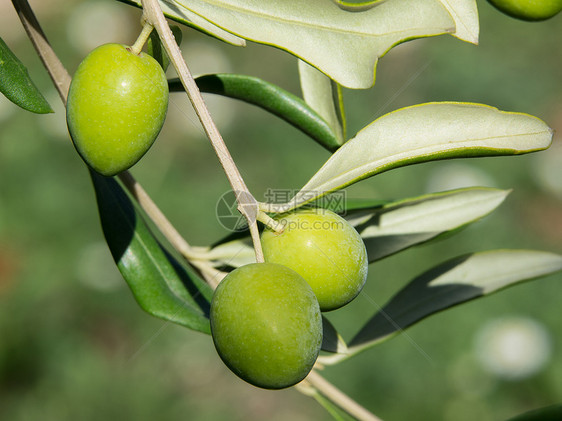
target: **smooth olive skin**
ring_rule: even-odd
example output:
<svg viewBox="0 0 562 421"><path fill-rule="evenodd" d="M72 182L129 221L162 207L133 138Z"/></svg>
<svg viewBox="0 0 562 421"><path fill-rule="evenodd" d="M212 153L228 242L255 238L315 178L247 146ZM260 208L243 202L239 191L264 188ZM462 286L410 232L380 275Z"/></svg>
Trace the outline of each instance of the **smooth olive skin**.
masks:
<svg viewBox="0 0 562 421"><path fill-rule="evenodd" d="M320 310L315 296L305 280L292 270L280 265L265 263L254 263L237 268L224 278L215 290L211 304L210 317L212 336L218 354L228 367L242 379L258 387L269 389L279 389L289 387L303 380L313 367L321 347L322 339L322 322Z"/></svg>
<svg viewBox="0 0 562 421"><path fill-rule="evenodd" d="M508 15L522 20L533 21L537 21L549 19L559 13L562 9L562 0L489 0L490 3L498 9Z"/></svg>
<svg viewBox="0 0 562 421"><path fill-rule="evenodd" d="M133 54L126 46L118 44L105 44L93 50L80 64L71 82L66 109L67 125L76 149L87 164L103 175L109 176L114 175L131 167L148 151L162 128L167 111L169 94L166 77L158 62L145 53Z"/></svg>
<svg viewBox="0 0 562 421"><path fill-rule="evenodd" d="M365 245L359 234L345 219L330 211L319 209L310 209L282 215L274 218L285 227L281 235L268 228L264 230L261 237L265 261L284 265L296 271L308 282L317 297L322 311L334 310L348 303L359 294L366 280L368 269L368 260Z"/></svg>

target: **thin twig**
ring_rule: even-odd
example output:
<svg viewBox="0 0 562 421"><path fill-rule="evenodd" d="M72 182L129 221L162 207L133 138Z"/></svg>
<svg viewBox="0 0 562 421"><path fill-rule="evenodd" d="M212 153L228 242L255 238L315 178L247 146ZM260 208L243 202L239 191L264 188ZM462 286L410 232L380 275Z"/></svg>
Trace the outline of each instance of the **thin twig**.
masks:
<svg viewBox="0 0 562 421"><path fill-rule="evenodd" d="M50 45L35 16L31 8L26 0L12 0L15 9L29 38L34 46L38 54L49 74L64 104L66 104L66 101L71 79L69 74Z"/></svg>
<svg viewBox="0 0 562 421"><path fill-rule="evenodd" d="M325 379L316 370L312 370L306 378L306 382L335 404L360 421L383 421L369 411Z"/></svg>
<svg viewBox="0 0 562 421"><path fill-rule="evenodd" d="M238 203L238 209L248 222L258 262L263 262L263 255L257 227L258 203L247 187L227 148L221 135L209 112L198 87L185 61L169 27L157 0L142 0L142 5L144 12L144 18L154 26L158 33L166 51L182 83L200 121L207 136L211 142L217 156L223 168L231 186L236 195Z"/></svg>

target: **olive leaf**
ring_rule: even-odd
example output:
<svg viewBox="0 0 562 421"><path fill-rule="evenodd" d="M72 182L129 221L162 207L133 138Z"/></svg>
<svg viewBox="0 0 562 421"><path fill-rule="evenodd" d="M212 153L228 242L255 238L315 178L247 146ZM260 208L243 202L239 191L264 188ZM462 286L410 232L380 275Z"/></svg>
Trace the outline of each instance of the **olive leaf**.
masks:
<svg viewBox="0 0 562 421"><path fill-rule="evenodd" d="M313 109L300 98L281 88L256 77L236 74L212 74L196 77L196 83L202 92L216 94L241 100L259 107L281 118L306 134L330 151L336 150L341 144L329 124ZM183 87L178 78L169 81L170 92L183 91Z"/></svg>
<svg viewBox="0 0 562 421"><path fill-rule="evenodd" d="M479 28L477 4L475 0L440 0L441 2L447 9L455 21L456 30L452 35L462 40L472 43L477 44L479 35Z"/></svg>
<svg viewBox="0 0 562 421"><path fill-rule="evenodd" d="M301 88L305 102L321 116L328 124L334 133L340 145L343 144L346 138L346 123L343 104L342 91L341 86L319 71L302 60L298 60L298 66Z"/></svg>
<svg viewBox="0 0 562 421"><path fill-rule="evenodd" d="M358 353L399 333L406 328L433 314L456 305L488 295L521 282L551 274L562 269L562 256L546 252L527 250L494 250L457 257L432 268L414 279L378 310L349 343L348 354L344 356L338 355L332 360L335 362ZM321 362L328 363L328 359Z"/></svg>
<svg viewBox="0 0 562 421"><path fill-rule="evenodd" d="M54 112L46 100L31 79L26 68L23 64L8 47L1 37L0 40L0 90L10 101L24 109L35 113L44 114Z"/></svg>
<svg viewBox="0 0 562 421"><path fill-rule="evenodd" d="M161 245L150 231L141 216L119 184L114 179L102 176L90 170L92 180L96 194L102 228L113 257L120 271L140 306L151 315L206 333L210 333L210 327L208 318L209 304L212 294L211 288L189 267L181 264L169 253Z"/></svg>
<svg viewBox="0 0 562 421"><path fill-rule="evenodd" d="M417 105L400 109L380 117L339 148L291 201L286 204L272 205L271 210L283 212L295 208L332 192L379 173L392 169L412 164L450 158L475 157L523 154L548 148L552 140L553 131L541 119L522 113L504 112L492 107L480 104L445 102L436 102Z"/></svg>
<svg viewBox="0 0 562 421"><path fill-rule="evenodd" d="M376 208L351 211L347 213L346 218L361 235L366 246L370 263L408 248L451 233L465 226L478 220L491 212L502 203L510 191L491 188L475 187L439 193L429 194L386 204Z"/></svg>
<svg viewBox="0 0 562 421"><path fill-rule="evenodd" d="M340 84L350 88L367 88L373 85L376 64L379 58L395 45L411 39L454 32L455 23L451 15L439 0L393 0L373 2L356 7L326 0L286 0L281 2L273 0L168 0L164 2L160 4L172 5L179 10L199 15L211 23L244 39L276 47L289 52L316 67Z"/></svg>

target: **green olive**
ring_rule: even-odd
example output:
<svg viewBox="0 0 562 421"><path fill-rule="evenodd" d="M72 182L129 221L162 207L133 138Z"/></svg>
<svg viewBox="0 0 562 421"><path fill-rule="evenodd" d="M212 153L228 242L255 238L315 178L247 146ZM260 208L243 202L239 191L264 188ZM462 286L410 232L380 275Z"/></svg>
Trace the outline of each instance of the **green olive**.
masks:
<svg viewBox="0 0 562 421"><path fill-rule="evenodd" d="M554 16L562 10L562 0L489 0L489 2L501 11L510 16L520 19L530 21L536 21L548 19Z"/></svg>
<svg viewBox="0 0 562 421"><path fill-rule="evenodd" d="M264 230L261 237L265 261L284 265L296 271L308 282L316 296L322 311L334 310L348 303L359 294L365 282L368 269L368 260L365 245L357 231L343 218L333 212L320 209L309 209L282 215L275 218L284 228L281 234L268 228Z"/></svg>
<svg viewBox="0 0 562 421"><path fill-rule="evenodd" d="M84 161L99 173L108 176L114 175L131 167L148 151L162 128L166 115L168 103L168 87L165 75L160 65L151 57L145 53L135 54L127 47L119 44L105 44L92 51L80 64L72 80L68 96L66 111L68 128L75 146Z"/></svg>
<svg viewBox="0 0 562 421"><path fill-rule="evenodd" d="M219 356L234 373L244 380L256 386L269 389L278 389L292 386L305 378L312 368L317 358L322 342L322 322L320 310L315 295L302 277L289 268L279 265L267 263L254 263L237 268L226 276L218 286L212 298L210 314L212 337Z"/></svg>

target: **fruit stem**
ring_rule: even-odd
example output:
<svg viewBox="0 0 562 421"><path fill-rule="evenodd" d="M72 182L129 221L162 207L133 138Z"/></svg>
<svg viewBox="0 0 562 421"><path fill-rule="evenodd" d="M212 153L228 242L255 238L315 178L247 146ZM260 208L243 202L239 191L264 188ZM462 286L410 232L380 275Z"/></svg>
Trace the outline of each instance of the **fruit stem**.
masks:
<svg viewBox="0 0 562 421"><path fill-rule="evenodd" d="M144 17L157 31L163 45L182 83L207 136L211 143L228 179L233 191L237 192L238 209L248 222L256 255L256 261L263 262L263 256L257 223L258 209L258 203L247 187L225 143L206 106L200 91L184 59L159 5L158 0L141 0Z"/></svg>
<svg viewBox="0 0 562 421"><path fill-rule="evenodd" d="M133 54L138 55L140 54L142 49L147 41L154 27L151 23L144 19L144 14L142 20L141 18L141 23L143 27L141 32L134 44L130 48L130 50Z"/></svg>
<svg viewBox="0 0 562 421"><path fill-rule="evenodd" d="M279 234L283 233L284 229L284 225L281 223L272 218L267 214L264 212L260 210L258 213L258 215L257 219L265 225L276 232L278 234Z"/></svg>

